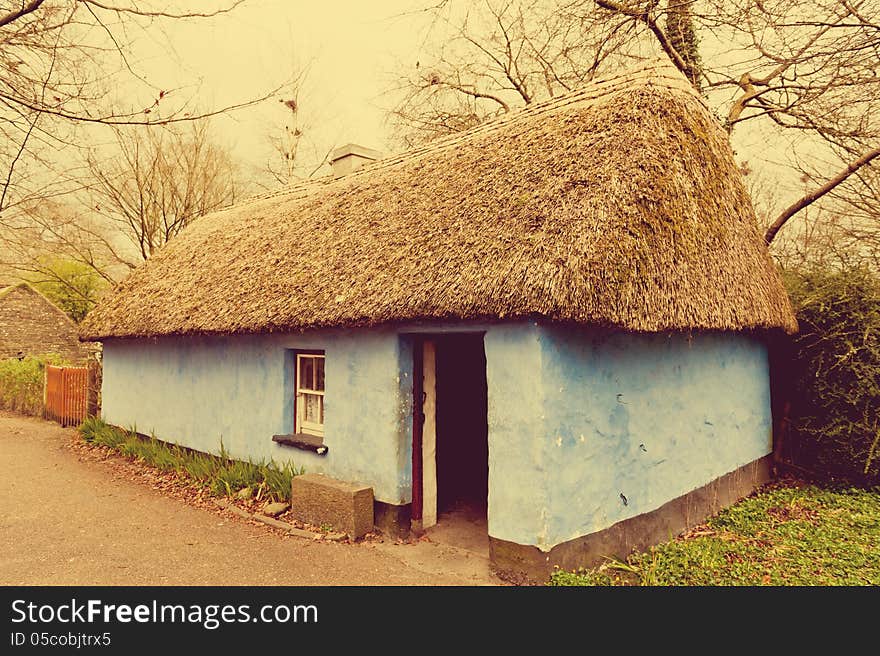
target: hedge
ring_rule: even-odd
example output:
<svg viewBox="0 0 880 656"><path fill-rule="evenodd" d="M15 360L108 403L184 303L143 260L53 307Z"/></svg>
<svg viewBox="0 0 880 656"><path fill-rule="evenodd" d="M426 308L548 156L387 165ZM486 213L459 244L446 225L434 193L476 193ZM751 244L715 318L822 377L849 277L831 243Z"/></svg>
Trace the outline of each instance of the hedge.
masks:
<svg viewBox="0 0 880 656"><path fill-rule="evenodd" d="M793 463L827 478L868 486L880 484L880 280L875 272L863 267L852 266L837 268L813 268L785 272L786 283L797 313L801 332L789 343L788 365L780 377L787 378L788 395L791 401L791 436L785 453Z"/></svg>

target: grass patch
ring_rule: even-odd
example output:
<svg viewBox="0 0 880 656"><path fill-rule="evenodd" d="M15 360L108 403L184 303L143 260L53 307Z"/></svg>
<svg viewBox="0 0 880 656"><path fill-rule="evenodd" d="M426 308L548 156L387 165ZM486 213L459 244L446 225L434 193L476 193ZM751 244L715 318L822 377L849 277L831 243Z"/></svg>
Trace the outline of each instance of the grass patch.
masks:
<svg viewBox="0 0 880 656"><path fill-rule="evenodd" d="M88 418L79 426L79 432L83 440L88 443L107 447L129 458L143 462L163 471L173 471L218 495L231 495L245 487L251 487L257 497L289 502L292 478L303 473L303 468L298 469L291 463L279 465L272 461L244 461L232 459L221 445L221 455L217 456L195 451L159 440L154 437L144 438L133 431L122 431L97 418Z"/></svg>
<svg viewBox="0 0 880 656"><path fill-rule="evenodd" d="M832 490L811 485L797 486L790 485L771 488L741 501L712 518L704 525L684 536L629 557L625 562L611 561L597 568L575 572L556 571L549 584L561 586L653 585L666 586L803 585L880 585L880 491L857 489Z"/></svg>

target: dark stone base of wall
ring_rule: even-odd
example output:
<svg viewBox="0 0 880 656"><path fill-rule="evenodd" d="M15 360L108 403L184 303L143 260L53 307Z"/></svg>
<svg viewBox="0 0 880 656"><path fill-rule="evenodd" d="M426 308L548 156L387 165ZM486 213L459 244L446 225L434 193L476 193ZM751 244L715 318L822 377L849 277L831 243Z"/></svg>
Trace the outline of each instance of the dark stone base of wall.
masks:
<svg viewBox="0 0 880 656"><path fill-rule="evenodd" d="M396 505L374 500L374 525L385 534L391 537L404 539L409 536L411 524L411 504Z"/></svg>
<svg viewBox="0 0 880 656"><path fill-rule="evenodd" d="M545 552L534 546L528 546L490 537L490 561L500 576L517 583L545 583L556 566L568 570L599 565L607 556L623 559L635 551L640 551L678 535L747 495L771 479L772 457L768 455L723 476L706 485L667 503L655 510L617 523L606 529L562 543Z"/></svg>

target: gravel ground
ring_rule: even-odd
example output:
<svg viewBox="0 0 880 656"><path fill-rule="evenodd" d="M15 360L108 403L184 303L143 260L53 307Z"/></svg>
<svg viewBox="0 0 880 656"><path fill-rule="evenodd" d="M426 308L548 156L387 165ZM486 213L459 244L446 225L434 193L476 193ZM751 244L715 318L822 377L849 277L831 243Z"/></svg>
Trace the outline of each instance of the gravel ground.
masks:
<svg viewBox="0 0 880 656"><path fill-rule="evenodd" d="M414 544L372 541L352 544L317 541L286 535L212 507L190 503L150 484L148 474L120 457L81 448L73 431L46 421L0 412L0 585L487 585L502 584L489 570L486 558L424 539Z"/></svg>

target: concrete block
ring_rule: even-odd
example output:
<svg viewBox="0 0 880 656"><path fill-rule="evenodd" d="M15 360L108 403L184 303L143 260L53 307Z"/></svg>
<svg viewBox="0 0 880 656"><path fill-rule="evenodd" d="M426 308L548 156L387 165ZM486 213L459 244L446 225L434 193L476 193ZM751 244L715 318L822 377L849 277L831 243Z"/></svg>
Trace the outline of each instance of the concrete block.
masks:
<svg viewBox="0 0 880 656"><path fill-rule="evenodd" d="M317 526L330 526L334 529L348 534L352 539L356 539L373 530L373 492L371 487L341 481L319 474L304 474L293 477L291 496L291 513L295 519Z"/></svg>

